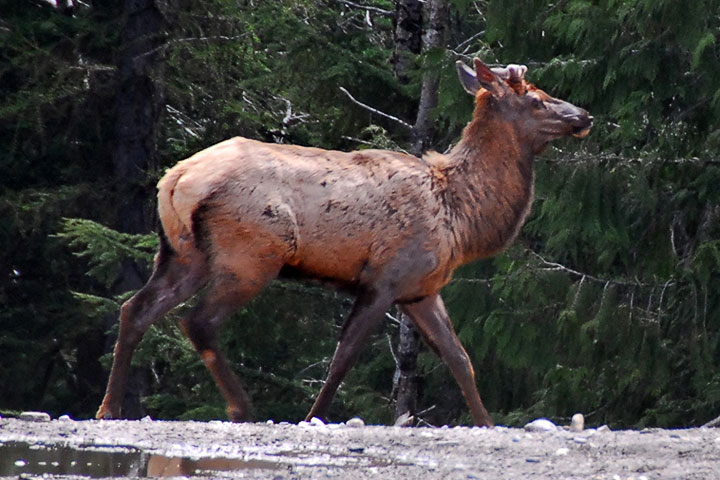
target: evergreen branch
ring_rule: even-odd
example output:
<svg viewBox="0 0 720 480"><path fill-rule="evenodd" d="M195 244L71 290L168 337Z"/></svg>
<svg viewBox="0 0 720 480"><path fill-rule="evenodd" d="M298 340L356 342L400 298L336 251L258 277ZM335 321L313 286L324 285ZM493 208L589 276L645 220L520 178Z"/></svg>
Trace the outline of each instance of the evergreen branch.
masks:
<svg viewBox="0 0 720 480"><path fill-rule="evenodd" d="M349 7L361 9L370 12L376 13L384 16L395 17L395 12L387 10L377 7L355 3L351 1L347 0L336 0L337 3L343 4Z"/></svg>
<svg viewBox="0 0 720 480"><path fill-rule="evenodd" d="M202 41L211 41L215 40L232 41L240 39L249 35L249 33L243 33L243 34L235 36L220 35L203 37L191 37L169 40L161 45L150 50L142 53L136 56L135 59L143 58L143 57L151 55L161 50L165 50L178 43L186 43Z"/></svg>
<svg viewBox="0 0 720 480"><path fill-rule="evenodd" d="M361 102L356 99L343 87L339 87L340 90L348 96L351 101L365 109L371 112L393 121L405 127L412 131L414 128L412 125L397 117L388 114L381 111Z"/></svg>
<svg viewBox="0 0 720 480"><path fill-rule="evenodd" d="M654 158L642 157L627 157L622 155L610 153L611 154L587 154L583 152L579 152L573 155L561 156L554 158L544 158L541 160L553 164L579 164L595 162L614 162L618 164L632 165L637 164L696 164L701 165L720 164L720 159L714 158L701 158L697 157L681 158L668 158L658 157Z"/></svg>

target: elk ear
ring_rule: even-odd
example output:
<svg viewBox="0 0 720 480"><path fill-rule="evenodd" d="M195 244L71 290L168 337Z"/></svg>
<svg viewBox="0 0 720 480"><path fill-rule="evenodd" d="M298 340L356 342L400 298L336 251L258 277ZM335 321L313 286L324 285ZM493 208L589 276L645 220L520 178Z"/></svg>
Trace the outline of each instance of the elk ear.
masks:
<svg viewBox="0 0 720 480"><path fill-rule="evenodd" d="M458 72L459 79L465 91L474 96L481 87L477 79L474 71L463 63L462 61L458 60L456 63L457 72Z"/></svg>
<svg viewBox="0 0 720 480"><path fill-rule="evenodd" d="M474 59L475 77L480 86L491 92L491 94L497 97L501 97L508 93L510 90L507 86L504 80L491 69L484 64L477 57Z"/></svg>

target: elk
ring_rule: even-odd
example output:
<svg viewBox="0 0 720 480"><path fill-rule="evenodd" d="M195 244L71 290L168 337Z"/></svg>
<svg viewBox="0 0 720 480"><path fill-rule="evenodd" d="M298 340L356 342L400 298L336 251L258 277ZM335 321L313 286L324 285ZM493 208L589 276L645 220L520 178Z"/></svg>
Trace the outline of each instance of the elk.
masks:
<svg viewBox="0 0 720 480"><path fill-rule="evenodd" d="M476 58L472 68L456 63L461 84L475 99L474 114L456 146L446 155L431 152L422 158L383 149L343 152L233 138L207 148L172 167L158 183L158 209L161 222L160 245L150 280L121 307L119 333L105 396L96 417L119 419L132 353L151 324L204 287L204 297L180 322L181 331L188 337L209 370L227 404L227 413L232 422L249 420L251 400L222 353L218 351L217 330L224 317L243 306L276 277L315 280L351 293L356 299L343 327L325 382L306 418L325 416L335 392L356 359L360 349L394 303L409 316L429 346L444 360L460 387L476 425L492 426L492 420L481 400L470 359L456 336L439 292L459 265L496 254L514 239L529 212L533 196L533 158L553 140L565 136L585 137L593 124L586 110L552 97L525 80L526 67L517 65L491 69Z"/></svg>

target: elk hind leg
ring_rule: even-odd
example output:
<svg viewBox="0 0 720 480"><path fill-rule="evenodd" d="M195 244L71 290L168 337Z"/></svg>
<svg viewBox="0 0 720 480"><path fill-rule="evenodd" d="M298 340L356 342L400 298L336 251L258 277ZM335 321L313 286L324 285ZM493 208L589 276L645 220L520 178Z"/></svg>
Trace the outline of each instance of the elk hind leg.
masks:
<svg viewBox="0 0 720 480"><path fill-rule="evenodd" d="M492 426L493 422L483 404L477 389L473 367L467 354L456 335L442 300L439 295L433 295L414 303L405 304L400 307L411 318L426 341L448 366L459 385L470 410L474 423L479 426Z"/></svg>
<svg viewBox="0 0 720 480"><path fill-rule="evenodd" d="M104 398L95 417L101 419L120 418L125 389L131 366L131 359L134 351L150 325L180 303L196 292L206 282L203 270L204 262L198 259L190 261L180 261L176 255L170 248L161 232L161 244L153 273L144 287L121 306L118 338L116 342L111 370Z"/></svg>
<svg viewBox="0 0 720 480"><path fill-rule="evenodd" d="M211 374L227 405L226 411L229 419L234 422L243 422L251 419L252 409L250 398L240 380L232 370L228 361L219 349L217 336L218 330L227 316L245 305L264 288L279 270L279 266L267 266L263 268L246 270L242 278L227 272L216 276L219 280L212 282L200 303L185 317L180 322L180 328L191 342ZM263 270L263 274L253 274Z"/></svg>

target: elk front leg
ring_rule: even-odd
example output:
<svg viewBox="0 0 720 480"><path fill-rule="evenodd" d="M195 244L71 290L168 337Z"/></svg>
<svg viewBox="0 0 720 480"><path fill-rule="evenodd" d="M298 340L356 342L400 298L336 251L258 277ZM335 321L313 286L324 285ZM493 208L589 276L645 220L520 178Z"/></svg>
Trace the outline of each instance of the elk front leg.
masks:
<svg viewBox="0 0 720 480"><path fill-rule="evenodd" d="M374 292L361 294L357 299L350 314L346 320L330 366L327 378L306 418L308 421L314 417L324 418L338 387L347 373L352 367L357 359L360 349L366 342L371 333L375 330L384 317L384 314L392 304L392 299Z"/></svg>
<svg viewBox="0 0 720 480"><path fill-rule="evenodd" d="M473 367L467 354L456 335L442 300L438 293L415 303L404 304L400 307L412 319L427 342L448 366L459 385L469 408L475 424L479 426L493 426L493 422L483 404L476 386Z"/></svg>

